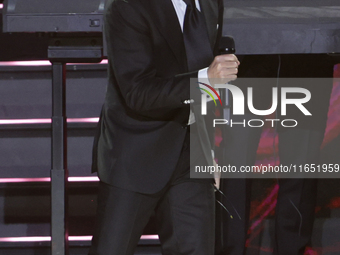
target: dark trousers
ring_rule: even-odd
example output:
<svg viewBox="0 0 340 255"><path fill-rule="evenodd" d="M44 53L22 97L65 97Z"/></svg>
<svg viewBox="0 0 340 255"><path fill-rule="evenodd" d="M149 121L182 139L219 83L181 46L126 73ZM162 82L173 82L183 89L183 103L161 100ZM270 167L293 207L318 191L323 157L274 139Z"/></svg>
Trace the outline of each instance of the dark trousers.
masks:
<svg viewBox="0 0 340 255"><path fill-rule="evenodd" d="M147 223L151 215L156 213L158 232L162 248L162 254L167 255L214 255L214 244L215 204L213 184L211 180L192 180L189 176L189 132L187 133L179 161L171 180L161 191L155 194L143 194L111 186L101 182L99 188L96 227L89 255L132 255Z"/></svg>

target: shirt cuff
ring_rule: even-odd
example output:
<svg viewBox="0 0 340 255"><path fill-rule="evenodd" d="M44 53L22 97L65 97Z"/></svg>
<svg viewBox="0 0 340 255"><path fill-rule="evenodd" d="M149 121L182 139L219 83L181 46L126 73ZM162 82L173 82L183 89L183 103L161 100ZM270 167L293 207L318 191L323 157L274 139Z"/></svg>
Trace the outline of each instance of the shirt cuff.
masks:
<svg viewBox="0 0 340 255"><path fill-rule="evenodd" d="M208 67L200 70L199 69L198 76L198 81L204 83L208 85L211 85L208 78Z"/></svg>
<svg viewBox="0 0 340 255"><path fill-rule="evenodd" d="M207 70L208 72L208 67L203 69L202 69L198 71L198 77L199 87L201 88L205 88L205 89L207 88L203 85L201 84L205 84L211 86L212 86L209 80ZM214 93L213 92L214 99L218 99ZM210 97L209 96L208 101L214 100ZM219 95L220 95L219 89L216 90Z"/></svg>

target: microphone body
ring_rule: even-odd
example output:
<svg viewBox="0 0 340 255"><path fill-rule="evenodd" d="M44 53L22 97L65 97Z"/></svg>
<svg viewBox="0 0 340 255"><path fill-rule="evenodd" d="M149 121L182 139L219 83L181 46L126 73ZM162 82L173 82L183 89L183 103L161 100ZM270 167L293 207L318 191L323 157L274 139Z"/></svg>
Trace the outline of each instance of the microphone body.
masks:
<svg viewBox="0 0 340 255"><path fill-rule="evenodd" d="M220 41L219 47L219 51L220 55L227 54L233 54L236 52L235 48L235 44L234 40L232 36L223 36ZM221 99L223 103L222 110L222 118L228 121L227 124L228 126L230 122L231 110L229 95L229 90L225 89L224 89L220 91L221 95Z"/></svg>
<svg viewBox="0 0 340 255"><path fill-rule="evenodd" d="M235 44L234 40L232 36L225 36L221 37L219 45L219 51L220 55L225 54L234 54L236 52L235 48Z"/></svg>

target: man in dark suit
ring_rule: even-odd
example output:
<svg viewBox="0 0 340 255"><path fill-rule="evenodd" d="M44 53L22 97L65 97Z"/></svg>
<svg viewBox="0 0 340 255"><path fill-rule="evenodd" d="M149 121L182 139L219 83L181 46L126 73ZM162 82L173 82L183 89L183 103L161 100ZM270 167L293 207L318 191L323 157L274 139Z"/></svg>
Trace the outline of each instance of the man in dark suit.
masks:
<svg viewBox="0 0 340 255"><path fill-rule="evenodd" d="M214 58L214 51L221 33L223 8L222 1L216 0L193 1L188 0L114 0L107 3L105 16L105 31L108 47L109 69L109 82L104 106L101 113L100 124L95 142L93 168L97 170L100 180L97 215L97 222L90 252L91 255L129 255L133 253L144 228L152 214L156 212L163 254L191 254L212 255L214 251L214 196L212 179L190 179L189 170L190 146L204 165L212 165L211 147L205 127L196 123L204 123L201 115L190 111L198 108L189 106L199 104L200 92L196 84L190 85L190 78L198 78L199 74L204 76L231 79L236 77L238 61L234 55L225 55ZM200 32L199 40L194 38ZM193 22L200 25L189 26Z"/></svg>

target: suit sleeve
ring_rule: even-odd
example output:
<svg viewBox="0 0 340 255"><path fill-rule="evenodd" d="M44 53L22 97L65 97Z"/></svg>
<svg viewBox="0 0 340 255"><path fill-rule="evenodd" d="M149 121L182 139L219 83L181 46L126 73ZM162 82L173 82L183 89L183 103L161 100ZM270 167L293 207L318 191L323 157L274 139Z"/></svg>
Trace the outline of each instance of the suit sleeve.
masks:
<svg viewBox="0 0 340 255"><path fill-rule="evenodd" d="M122 96L127 106L134 111L142 114L149 113L154 110L172 111L184 107L188 107L182 103L190 98L190 78L197 78L197 72L186 74L182 74L165 77L158 77L153 56L154 41L152 42L150 25L147 20L133 2L119 0L113 2L107 10L105 17L106 33L108 44L108 53L111 67L113 71ZM165 63L168 60L164 59Z"/></svg>

